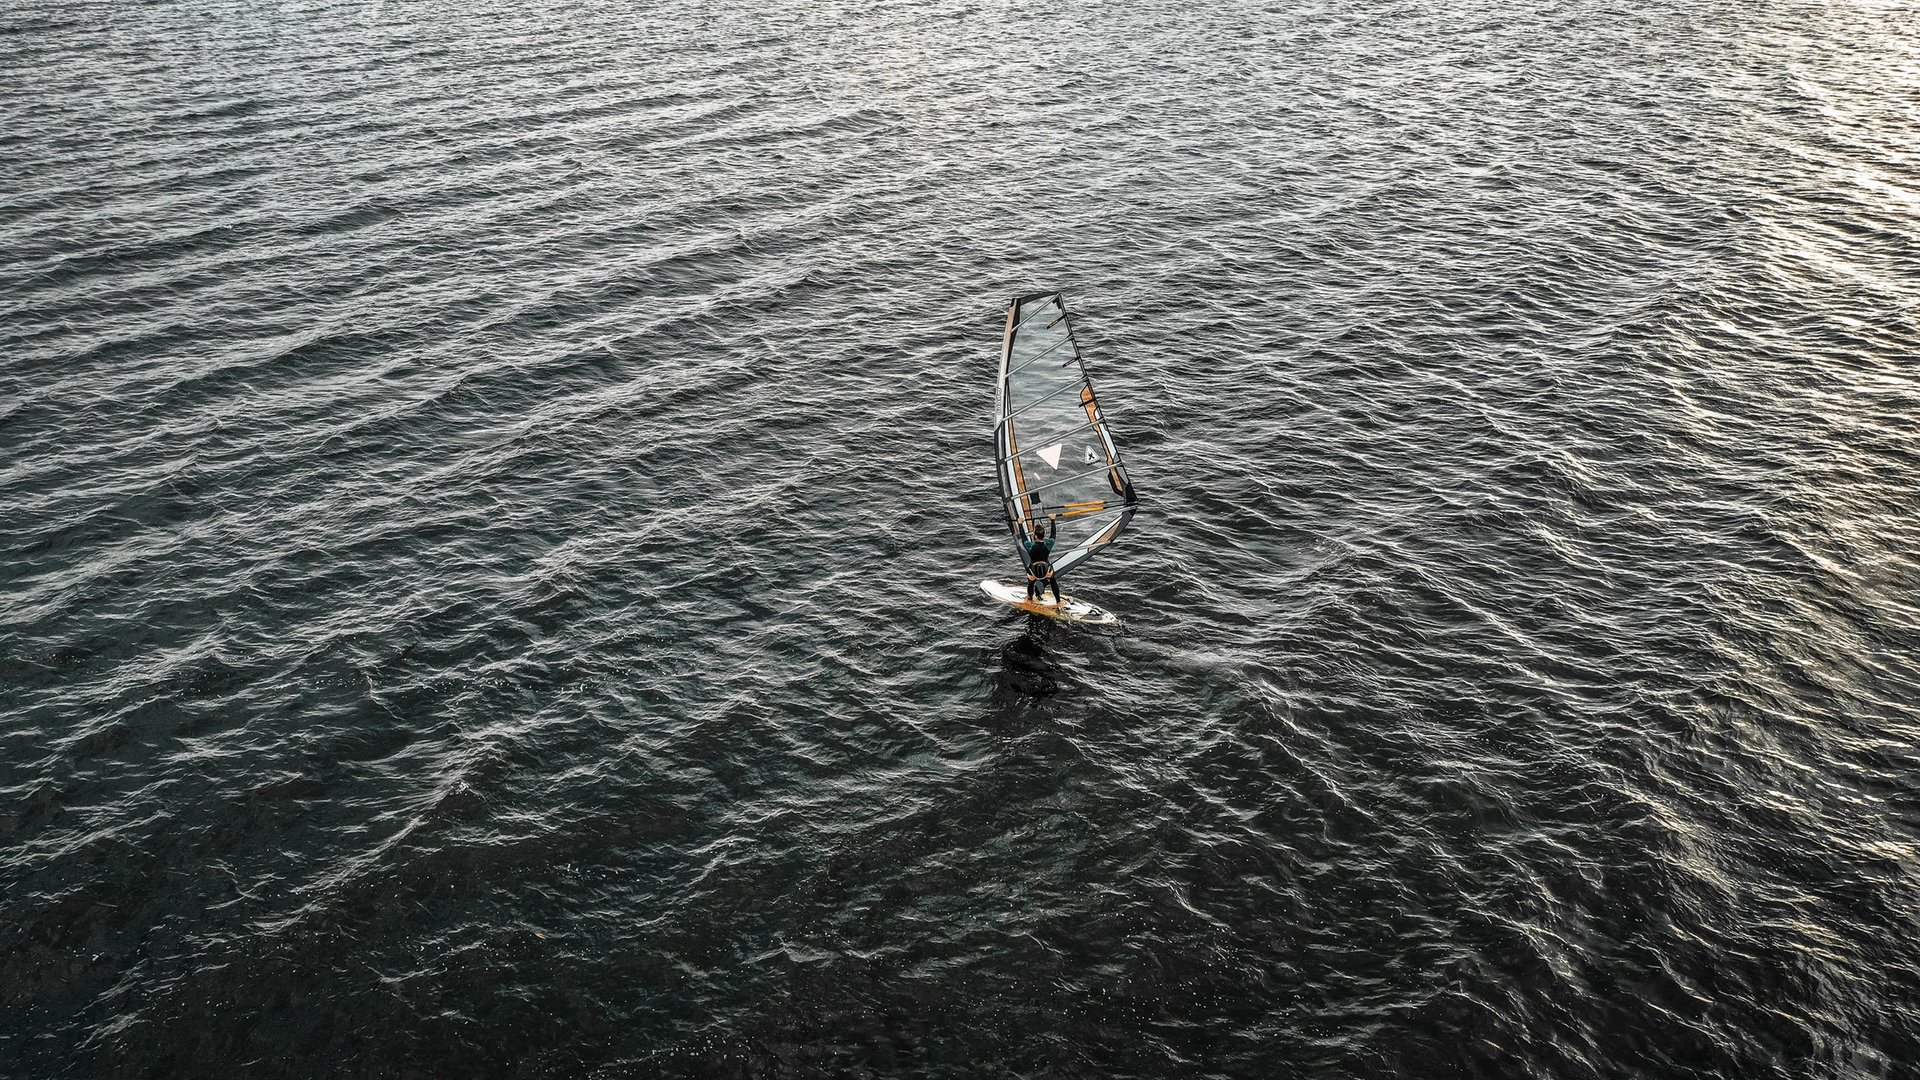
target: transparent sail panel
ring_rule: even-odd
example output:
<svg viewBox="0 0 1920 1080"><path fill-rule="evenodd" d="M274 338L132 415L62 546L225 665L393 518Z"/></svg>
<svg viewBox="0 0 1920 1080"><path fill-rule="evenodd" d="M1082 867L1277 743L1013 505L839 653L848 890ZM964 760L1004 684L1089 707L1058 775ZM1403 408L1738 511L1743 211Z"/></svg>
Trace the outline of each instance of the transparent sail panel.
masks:
<svg viewBox="0 0 1920 1080"><path fill-rule="evenodd" d="M1056 572L1065 572L1117 537L1131 517L1136 500L1123 463L1102 418L1059 294L1046 294L1014 300L1008 314L999 388L998 470L1009 526L1022 546L1042 521L1052 520L1057 537L1052 556Z"/></svg>

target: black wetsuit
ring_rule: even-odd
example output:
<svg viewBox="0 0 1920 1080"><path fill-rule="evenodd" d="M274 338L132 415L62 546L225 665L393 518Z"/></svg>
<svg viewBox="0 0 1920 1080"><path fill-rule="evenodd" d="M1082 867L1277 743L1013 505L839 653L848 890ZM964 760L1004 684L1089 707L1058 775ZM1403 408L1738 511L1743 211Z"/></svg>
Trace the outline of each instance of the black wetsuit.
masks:
<svg viewBox="0 0 1920 1080"><path fill-rule="evenodd" d="M1055 538L1049 537L1028 542L1027 547L1030 571L1027 587L1028 599L1037 599L1050 586L1056 603L1060 602L1061 596L1058 582L1052 571L1050 557Z"/></svg>

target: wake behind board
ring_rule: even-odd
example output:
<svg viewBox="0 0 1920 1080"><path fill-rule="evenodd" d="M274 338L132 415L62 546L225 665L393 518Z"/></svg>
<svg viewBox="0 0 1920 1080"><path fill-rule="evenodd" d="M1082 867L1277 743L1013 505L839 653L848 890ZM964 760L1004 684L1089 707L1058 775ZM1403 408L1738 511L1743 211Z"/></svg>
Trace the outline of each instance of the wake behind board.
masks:
<svg viewBox="0 0 1920 1080"><path fill-rule="evenodd" d="M1024 584L1010 584L986 579L980 583L981 591L993 599L1018 609L1064 622L1100 625L1114 624L1120 622L1116 615L1087 601L1068 595L1063 595L1059 604L1029 600Z"/></svg>

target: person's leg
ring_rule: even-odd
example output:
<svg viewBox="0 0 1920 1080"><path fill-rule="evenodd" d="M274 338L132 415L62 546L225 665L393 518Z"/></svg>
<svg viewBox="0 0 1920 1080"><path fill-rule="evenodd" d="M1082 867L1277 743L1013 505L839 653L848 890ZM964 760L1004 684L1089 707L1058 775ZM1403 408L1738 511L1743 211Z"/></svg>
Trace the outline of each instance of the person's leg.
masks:
<svg viewBox="0 0 1920 1080"><path fill-rule="evenodd" d="M1051 587L1054 596L1055 604L1061 603L1061 597L1060 588L1057 577L1049 577L1048 583Z"/></svg>

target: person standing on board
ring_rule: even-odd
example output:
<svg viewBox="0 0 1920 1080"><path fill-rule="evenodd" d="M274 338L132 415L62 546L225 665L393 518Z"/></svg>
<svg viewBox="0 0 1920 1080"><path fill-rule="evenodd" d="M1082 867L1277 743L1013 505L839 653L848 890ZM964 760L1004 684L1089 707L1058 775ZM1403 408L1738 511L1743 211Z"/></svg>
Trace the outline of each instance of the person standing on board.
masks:
<svg viewBox="0 0 1920 1080"><path fill-rule="evenodd" d="M1026 550L1029 572L1027 584L1027 596L1029 600L1040 600L1047 588L1051 586L1055 606L1062 602L1057 578L1052 569L1050 557L1057 534L1057 526L1050 517L1035 527L1033 539L1026 542Z"/></svg>

